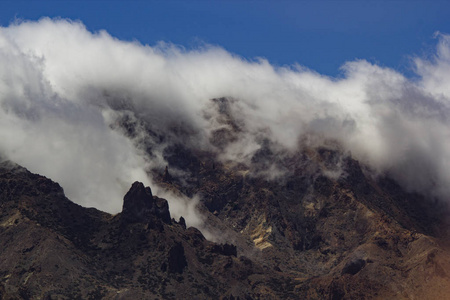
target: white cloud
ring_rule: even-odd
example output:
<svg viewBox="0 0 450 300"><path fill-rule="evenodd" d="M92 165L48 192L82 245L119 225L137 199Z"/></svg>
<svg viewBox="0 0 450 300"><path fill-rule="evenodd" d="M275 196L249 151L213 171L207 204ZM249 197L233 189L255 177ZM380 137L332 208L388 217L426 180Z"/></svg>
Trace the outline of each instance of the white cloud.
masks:
<svg viewBox="0 0 450 300"><path fill-rule="evenodd" d="M154 136L162 133L167 144L179 138L168 133L167 128L177 127L197 133L183 142L209 149L208 137L220 124L202 117L210 107L210 99L224 96L237 99L231 111L234 117L243 127L238 140L221 153L223 158L246 160L257 150L262 135L292 151L298 147L300 138L306 134L314 135L320 140L335 139L356 158L380 172L389 172L407 188L446 199L450 193L450 128L449 124L450 74L450 36L439 34L436 55L430 60L414 59L419 80L409 80L396 71L361 60L344 63L344 78L329 78L298 66L291 68L275 67L265 60L249 61L213 46L188 51L172 45L162 43L154 47L117 40L105 32L91 33L81 23L64 20L43 19L37 22L23 22L0 29L0 150L13 160L36 172L44 174L61 183L70 198L81 204L113 212L120 211L121 199L132 181L139 180L152 184L146 173L147 168L164 165L162 154L163 147L153 143ZM132 140L125 138L119 130L111 130L122 111L114 112L111 108L125 107L135 112L135 118L154 133L139 132ZM153 146L153 157L143 155L144 144Z"/></svg>

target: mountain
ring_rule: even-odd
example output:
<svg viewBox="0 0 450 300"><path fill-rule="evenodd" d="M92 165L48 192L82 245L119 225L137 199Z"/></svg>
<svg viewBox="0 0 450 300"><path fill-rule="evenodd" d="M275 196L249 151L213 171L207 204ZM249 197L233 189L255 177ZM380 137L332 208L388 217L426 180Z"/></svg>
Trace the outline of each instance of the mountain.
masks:
<svg viewBox="0 0 450 300"><path fill-rule="evenodd" d="M450 91L446 79L450 73L450 36L436 33L436 46L426 50L430 55L411 56L413 71L409 77L396 70L362 59L345 62L338 77L329 77L299 65L277 66L263 59L248 59L214 45L199 45L189 49L164 42L154 46L121 40L102 30L92 33L81 21L43 18L38 21L19 20L0 30L0 281L0 299L187 299L448 299L449 273L450 117Z"/></svg>
<svg viewBox="0 0 450 300"><path fill-rule="evenodd" d="M331 143L326 147L305 147L302 151L281 155L268 141L253 156L250 163L225 163L212 152L201 151L184 144L177 144L167 148L164 153L169 166L160 171L151 171L157 185L175 193L203 196L198 208L206 218L201 230L215 241L207 240L199 229L187 227L184 218L173 220L167 200L154 196L151 189L136 181L124 197L122 212L114 215L78 205L66 198L61 187L46 177L31 173L19 165L5 160L0 165L0 297L5 299L181 299L191 297L201 299L445 299L450 291L447 205L405 191L389 176L372 176L369 169ZM212 138L217 138L223 145L233 140L235 129L218 131Z"/></svg>

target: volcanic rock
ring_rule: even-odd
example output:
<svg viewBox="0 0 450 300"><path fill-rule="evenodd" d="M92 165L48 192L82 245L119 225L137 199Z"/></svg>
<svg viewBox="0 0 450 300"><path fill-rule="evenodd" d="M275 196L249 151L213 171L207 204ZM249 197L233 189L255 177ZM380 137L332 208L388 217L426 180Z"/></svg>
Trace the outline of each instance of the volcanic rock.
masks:
<svg viewBox="0 0 450 300"><path fill-rule="evenodd" d="M168 268L169 272L173 273L177 273L181 274L187 265L187 263L186 259L183 245L180 243L176 243L176 245L175 245L170 249L168 257Z"/></svg>
<svg viewBox="0 0 450 300"><path fill-rule="evenodd" d="M170 173L169 174L168 165L167 167L166 165L165 170L162 177L162 181L168 183L172 183L172 177Z"/></svg>
<svg viewBox="0 0 450 300"><path fill-rule="evenodd" d="M150 222L153 216L158 216L164 223L170 224L171 220L170 215L169 208L167 200L153 196L150 187L146 187L140 182L134 182L130 189L124 197L122 213L121 214L122 219L130 223L139 222Z"/></svg>
<svg viewBox="0 0 450 300"><path fill-rule="evenodd" d="M366 264L366 261L363 259L354 259L356 260L352 260L347 263L342 270L342 274L347 274L354 275L358 273Z"/></svg>
<svg viewBox="0 0 450 300"><path fill-rule="evenodd" d="M184 195L202 195L198 207L204 217L203 232L187 225L182 216L178 222L172 221L167 200L153 195L150 188L136 181L124 197L122 213L115 215L81 207L65 197L61 187L47 178L34 174L10 162L0 162L0 293L2 299L58 298L65 299L181 299L185 298L208 299L345 299L445 299L450 292L450 250L446 233L448 208L442 204L437 204L424 196L405 191L388 176L372 176L367 167L335 147L305 148L297 153L288 153L278 150L272 143L264 142L261 151L257 151L248 165L225 163L207 151L197 151L184 144L171 145L164 153L171 169L178 169L184 180L162 181L158 169L154 177L163 187ZM218 244L207 240L204 236L217 238Z"/></svg>
<svg viewBox="0 0 450 300"><path fill-rule="evenodd" d="M228 256L232 256L236 257L237 255L237 250L236 246L231 244L226 243L224 244L216 244L212 246L211 251L213 253L217 253Z"/></svg>
<svg viewBox="0 0 450 300"><path fill-rule="evenodd" d="M182 228L186 229L186 223L185 219L181 216L179 220L179 224L183 227Z"/></svg>

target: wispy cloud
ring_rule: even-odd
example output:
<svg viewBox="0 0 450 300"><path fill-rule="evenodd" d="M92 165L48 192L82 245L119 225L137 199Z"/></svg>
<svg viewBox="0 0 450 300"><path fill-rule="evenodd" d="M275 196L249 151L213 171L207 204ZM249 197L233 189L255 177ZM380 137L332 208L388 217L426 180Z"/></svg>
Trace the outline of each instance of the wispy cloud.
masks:
<svg viewBox="0 0 450 300"><path fill-rule="evenodd" d="M0 29L0 151L13 160L36 172L44 174L61 183L69 197L78 203L112 212L120 211L121 199L132 181L139 180L152 184L145 172L150 168L164 165L163 146L158 146L155 136L164 135L164 143L175 142L179 137L167 130L177 126L195 133L183 142L203 148L219 151L208 138L221 124L204 115L212 112L210 99L226 96L237 100L230 112L243 128L234 141L223 150L221 158L243 160L249 158L261 146L261 135L289 151L296 151L304 135L314 136L317 144L329 139L337 141L357 159L369 165L375 172L392 174L405 188L443 199L450 195L450 86L450 36L438 33L436 55L430 59L418 58L413 59L419 79L411 80L394 70L378 66L363 60L348 62L343 65L344 76L336 80L298 66L287 68L274 66L264 59L249 61L217 47L207 45L200 49L187 50L163 42L155 47L117 40L104 32L90 33L81 23L64 20L43 19L37 22L22 22ZM142 131L130 138L125 137L115 124L126 112L125 108L133 113L129 116L143 122ZM145 154L150 144L153 156Z"/></svg>

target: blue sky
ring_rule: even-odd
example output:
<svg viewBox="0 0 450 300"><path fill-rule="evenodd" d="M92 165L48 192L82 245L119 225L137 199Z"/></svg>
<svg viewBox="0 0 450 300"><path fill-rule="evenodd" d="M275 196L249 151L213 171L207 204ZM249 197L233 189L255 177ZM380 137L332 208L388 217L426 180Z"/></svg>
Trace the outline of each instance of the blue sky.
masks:
<svg viewBox="0 0 450 300"><path fill-rule="evenodd" d="M290 65L298 63L322 74L338 77L340 65L349 60L362 59L395 69L407 75L411 75L411 65L408 58L412 55L426 56L433 51L436 40L432 38L435 31L450 33L450 1L382 1L0 1L0 20L2 26L6 26L16 18L36 20L43 16L69 18L81 20L91 32L104 29L117 38L127 40L135 39L144 44L154 45L159 41L171 42L188 48L195 47L204 42L221 46L231 52L251 60L257 57L263 57L276 65Z"/></svg>

